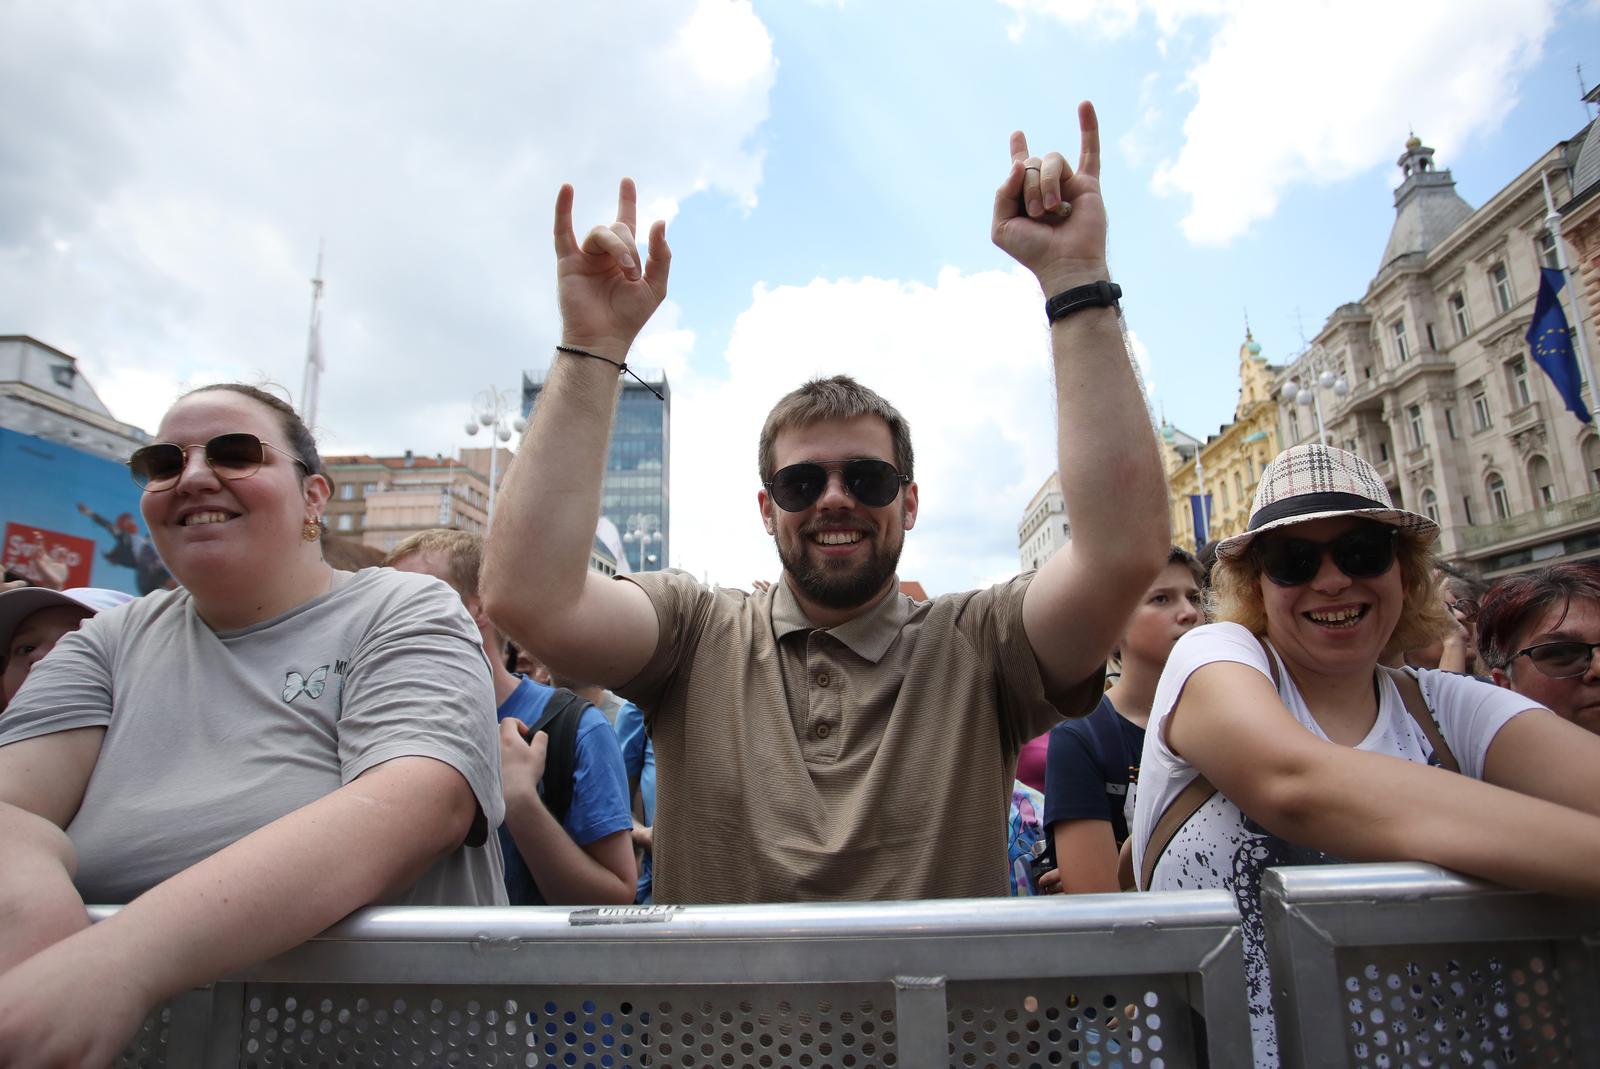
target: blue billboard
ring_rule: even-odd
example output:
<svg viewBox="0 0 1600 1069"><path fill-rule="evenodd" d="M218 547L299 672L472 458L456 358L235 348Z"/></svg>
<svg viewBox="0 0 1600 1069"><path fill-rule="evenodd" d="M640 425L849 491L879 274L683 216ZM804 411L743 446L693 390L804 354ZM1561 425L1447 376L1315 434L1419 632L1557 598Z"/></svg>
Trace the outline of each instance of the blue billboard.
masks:
<svg viewBox="0 0 1600 1069"><path fill-rule="evenodd" d="M38 566L44 560L56 574L65 571L65 587L97 586L140 595L169 586L172 581L151 543L139 512L140 493L124 465L47 440L0 428L0 523L3 527L0 560L6 570L36 580L43 578Z"/></svg>

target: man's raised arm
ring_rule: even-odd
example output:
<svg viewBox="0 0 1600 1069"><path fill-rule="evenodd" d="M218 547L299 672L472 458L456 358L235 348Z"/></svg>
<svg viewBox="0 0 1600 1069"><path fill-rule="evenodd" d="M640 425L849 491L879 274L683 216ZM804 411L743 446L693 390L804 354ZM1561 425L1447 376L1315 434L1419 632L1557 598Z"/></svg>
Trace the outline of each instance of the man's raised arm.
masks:
<svg viewBox="0 0 1600 1069"><path fill-rule="evenodd" d="M1058 469L1072 540L1037 573L1024 601L1024 625L1049 692L1060 693L1099 669L1140 598L1165 561L1171 540L1165 481L1147 411L1114 307L1088 302L1066 311L1050 326L1058 413ZM1047 299L1110 279L1106 256L1107 219L1100 189L1099 129L1093 106L1080 104L1081 154L1075 173L1058 152L1033 158L1020 131L1011 138L1012 168L996 195L992 234L994 242L1035 274Z"/></svg>
<svg viewBox="0 0 1600 1069"><path fill-rule="evenodd" d="M565 184L557 196L554 231L562 337L531 422L502 487L486 549L481 594L490 616L504 633L559 673L616 688L636 676L654 651L659 632L655 612L644 592L630 583L614 582L589 570L588 562L600 513L602 485L622 365L636 336L666 295L670 258L663 221L655 223L649 236L649 262L643 266L635 240L637 194L632 180L622 179L616 223L591 229L580 245L572 224L573 188Z"/></svg>

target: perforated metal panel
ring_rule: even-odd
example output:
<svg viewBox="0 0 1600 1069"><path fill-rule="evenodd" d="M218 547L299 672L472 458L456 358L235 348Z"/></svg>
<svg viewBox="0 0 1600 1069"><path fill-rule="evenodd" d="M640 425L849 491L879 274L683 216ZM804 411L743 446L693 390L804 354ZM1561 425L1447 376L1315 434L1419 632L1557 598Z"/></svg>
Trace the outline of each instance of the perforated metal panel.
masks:
<svg viewBox="0 0 1600 1069"><path fill-rule="evenodd" d="M118 1069L160 1069L165 1066L172 1013L170 1006L163 1006L147 1016L139 1031L117 1062Z"/></svg>
<svg viewBox="0 0 1600 1069"><path fill-rule="evenodd" d="M1485 1069L1530 1066L1565 1066L1575 1064L1569 1042L1569 1010L1562 997L1562 981L1549 945L1540 941L1515 943L1426 947L1343 948L1336 956L1346 1000L1344 1008L1350 1065L1355 1069L1386 1069L1473 1066Z"/></svg>
<svg viewBox="0 0 1600 1069"><path fill-rule="evenodd" d="M1122 977L1060 981L949 984L947 991L950 1066L966 1069L1088 1069L1140 1067L1144 1069L1183 1069L1197 1064L1188 1001L1178 985Z"/></svg>
<svg viewBox="0 0 1600 1069"><path fill-rule="evenodd" d="M632 1066L802 1066L811 1069L857 1069L896 1065L892 988L885 985L822 985L763 990L734 986L643 989L293 985L253 985L247 988L239 1064L246 1067L373 1066L558 1066L567 1069L621 1069Z"/></svg>

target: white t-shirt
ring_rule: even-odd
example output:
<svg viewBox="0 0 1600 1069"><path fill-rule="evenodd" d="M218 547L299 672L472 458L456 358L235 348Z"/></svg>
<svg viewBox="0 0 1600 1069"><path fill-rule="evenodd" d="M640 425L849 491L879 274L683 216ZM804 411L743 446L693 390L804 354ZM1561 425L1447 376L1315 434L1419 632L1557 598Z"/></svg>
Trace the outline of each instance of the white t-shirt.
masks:
<svg viewBox="0 0 1600 1069"><path fill-rule="evenodd" d="M1148 890L1225 889L1234 895L1243 920L1245 964L1257 1066L1277 1066L1278 1060L1260 898L1261 877L1267 868L1289 865L1338 863L1339 859L1273 836L1217 792L1174 835L1155 868ZM1192 673L1208 664L1223 661L1245 664L1272 678L1262 645L1246 628L1229 622L1201 626L1183 636L1172 651L1157 687L1144 746L1133 829L1135 872L1142 877L1142 858L1152 830L1178 795L1198 774L1192 765L1172 751L1166 740L1166 721ZM1511 691L1455 673L1425 670L1415 672L1423 697L1463 774L1480 779L1489 745L1505 722L1536 704ZM1392 680L1380 674L1380 704L1375 724L1356 748L1427 764L1438 764L1426 737L1408 712ZM1278 658L1278 695L1294 718L1320 739L1327 739Z"/></svg>
<svg viewBox="0 0 1600 1069"><path fill-rule="evenodd" d="M423 755L456 768L472 789L482 816L464 844L429 868L413 887L387 897L389 903L413 905L498 905L506 903L499 846L491 834L503 817L494 693L480 635L454 591L434 577L371 568L354 575L336 572L334 589L275 618L236 631L216 632L200 617L187 590L154 593L89 619L36 665L0 721L0 746L72 728L106 728L81 805L66 830L78 854L77 888L88 904L119 905L275 820L339 789L373 767L394 758Z"/></svg>

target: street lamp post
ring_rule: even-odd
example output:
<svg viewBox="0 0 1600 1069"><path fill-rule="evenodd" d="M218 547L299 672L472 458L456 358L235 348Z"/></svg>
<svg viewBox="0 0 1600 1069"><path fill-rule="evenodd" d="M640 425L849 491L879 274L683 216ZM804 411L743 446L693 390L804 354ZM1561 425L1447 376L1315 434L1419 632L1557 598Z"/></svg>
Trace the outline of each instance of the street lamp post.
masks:
<svg viewBox="0 0 1600 1069"><path fill-rule="evenodd" d="M627 520L627 529L622 535L623 542L630 545L638 543L638 572L646 571L646 544L659 544L663 537L659 528L659 518L656 514L635 513ZM649 560L654 561L654 555L650 555Z"/></svg>
<svg viewBox="0 0 1600 1069"><path fill-rule="evenodd" d="M517 413L518 393L512 389L501 390L491 386L474 397L472 404L472 413L464 427L469 436L475 436L481 428L492 428L489 444L490 452L489 486L486 529L492 524L497 488L497 458L499 443L509 441L513 432L522 433L526 427L526 421Z"/></svg>
<svg viewBox="0 0 1600 1069"><path fill-rule="evenodd" d="M1307 352L1299 362L1308 381L1308 385L1301 385L1297 378L1292 379L1281 388L1280 397L1286 403L1296 403L1314 410L1319 442L1322 446L1327 446L1326 430L1320 400L1321 391L1331 390L1336 397L1343 398L1350 393L1349 383L1343 376L1337 374L1337 363L1319 344Z"/></svg>

